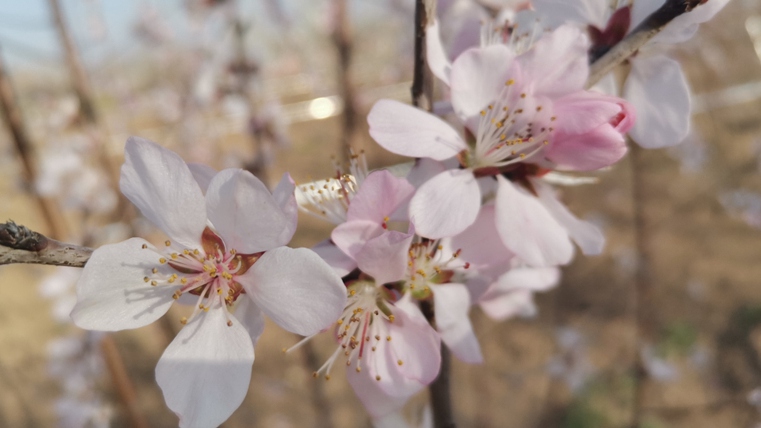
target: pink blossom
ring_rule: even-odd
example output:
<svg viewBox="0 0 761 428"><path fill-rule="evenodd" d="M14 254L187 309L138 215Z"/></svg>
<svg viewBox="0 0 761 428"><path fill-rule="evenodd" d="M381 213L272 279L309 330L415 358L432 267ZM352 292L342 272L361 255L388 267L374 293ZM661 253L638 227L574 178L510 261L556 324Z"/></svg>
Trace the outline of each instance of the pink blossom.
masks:
<svg viewBox="0 0 761 428"><path fill-rule="evenodd" d="M240 405L247 391L254 357L253 344L263 331L265 313L284 329L303 335L314 334L334 322L346 303L345 289L340 280L318 256L309 250L286 248L296 228L296 207L293 183L287 174L272 194L251 173L236 169L222 170L200 186L188 166L174 153L146 140L131 136L126 145L120 185L122 191L146 217L170 238L161 249L138 237L98 248L87 264L77 285L78 300L71 316L77 326L93 330L112 331L140 327L152 322L168 311L173 301L182 298L196 301L193 314L182 322L185 326L165 351L156 368L156 377L169 407L180 416L180 426L215 426L221 424ZM194 168L197 173L209 170Z"/></svg>

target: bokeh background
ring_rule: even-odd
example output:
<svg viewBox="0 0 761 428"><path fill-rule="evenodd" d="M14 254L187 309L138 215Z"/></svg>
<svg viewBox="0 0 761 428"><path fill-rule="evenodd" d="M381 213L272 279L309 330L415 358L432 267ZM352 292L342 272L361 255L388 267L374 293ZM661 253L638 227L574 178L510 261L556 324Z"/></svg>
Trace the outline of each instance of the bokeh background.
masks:
<svg viewBox="0 0 761 428"><path fill-rule="evenodd" d="M697 36L671 51L683 65L693 91L693 131L684 143L668 150L636 150L611 169L595 173L599 183L562 189L564 199L575 213L602 226L609 241L603 256L575 258L556 289L537 296L537 315L495 323L474 308L471 315L487 361L478 367L454 361L453 400L459 426L568 428L627 427L637 412L643 428L761 427L761 67L761 3L754 0L733 0L714 20L702 26ZM0 219L9 219L60 239L95 246L137 234L162 239L113 188L126 137L136 134L178 151L187 160L219 167L248 167L273 184L287 170L300 183L333 175L346 141L365 153L371 168L404 161L379 149L368 136L365 115L377 98L409 99L412 69L413 9L412 0L275 0L239 2L178 0L126 2L90 0L60 0L60 8L83 74L72 73L49 0L0 1L0 52L27 137L31 176L7 126L0 126ZM179 313L173 309L161 323L104 337L80 331L66 321L77 270L16 265L0 267L0 427L132 426L113 374L100 356L103 348L117 351L133 389L134 408L152 427L175 426L177 418L167 409L152 375L156 362L179 326ZM310 374L332 353L330 337L316 337L311 347L284 354L299 338L270 324L257 345L249 396L224 427L371 426L366 414L338 369L330 381L314 380ZM329 224L303 215L293 246L311 246L328 236ZM405 409L412 420L420 420L426 400L424 393Z"/></svg>

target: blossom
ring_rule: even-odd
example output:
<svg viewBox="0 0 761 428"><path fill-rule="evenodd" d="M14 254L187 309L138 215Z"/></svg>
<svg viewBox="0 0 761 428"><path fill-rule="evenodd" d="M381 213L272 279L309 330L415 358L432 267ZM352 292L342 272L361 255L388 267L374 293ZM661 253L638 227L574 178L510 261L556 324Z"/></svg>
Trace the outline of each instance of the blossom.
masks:
<svg viewBox="0 0 761 428"><path fill-rule="evenodd" d="M647 148L659 148L676 145L687 137L690 126L690 96L688 84L679 64L663 53L665 46L685 41L694 35L700 23L708 21L727 4L730 0L710 0L699 4L692 10L678 16L667 24L661 32L639 49L638 54L629 58L631 69L624 84L622 96L631 103L638 114L638 120L631 131L632 138L641 146ZM640 0L633 2L631 6L618 7L622 2L610 2L602 0L534 0L533 5L541 16L543 25L554 27L573 22L587 25L596 42L592 52L603 53L621 40L630 29L635 28L664 4L666 0ZM602 86L610 87L607 92L618 92L612 79Z"/></svg>
<svg viewBox="0 0 761 428"><path fill-rule="evenodd" d="M127 141L120 185L122 192L141 210L142 214L169 237L162 249L138 237L98 248L88 262L77 285L77 303L71 316L77 326L94 330L112 331L145 326L164 314L175 300L195 301L192 316L180 320L185 325L163 354L156 369L156 377L169 407L180 416L180 426L216 426L223 422L241 403L247 391L254 357L253 344L264 328L263 313L287 330L304 335L314 334L334 322L346 303L345 289L340 280L318 256L309 250L284 247L295 231L297 211L291 178L286 174L272 194L250 173L235 168L218 172L207 184L200 173L209 170L193 167L201 181L196 181L190 168L174 153L146 140L132 137Z"/></svg>
<svg viewBox="0 0 761 428"><path fill-rule="evenodd" d="M551 169L578 170L598 169L618 161L626 152L623 135L633 124L633 113L626 103L619 99L582 90L588 71L585 57L586 43L579 31L567 26L541 37L529 51L517 56L504 44L468 50L453 62L450 77L454 110L475 138L474 144L441 119L407 105L389 100L378 101L369 114L370 134L384 148L398 154L441 161L456 157L461 168L446 170L434 176L419 187L409 206L410 218L420 236L435 239L456 235L472 224L478 215L482 201L482 187L490 180L497 183L496 193L499 231L509 249L533 266L558 265L570 261L573 249L568 239L569 233L541 203L531 196L535 179Z"/></svg>

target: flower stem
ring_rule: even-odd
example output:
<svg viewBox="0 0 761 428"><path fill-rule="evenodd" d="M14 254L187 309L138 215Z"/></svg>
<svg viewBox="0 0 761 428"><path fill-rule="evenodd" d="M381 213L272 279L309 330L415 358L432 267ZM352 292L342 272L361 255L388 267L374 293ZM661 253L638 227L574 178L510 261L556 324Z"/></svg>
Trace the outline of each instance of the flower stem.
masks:
<svg viewBox="0 0 761 428"><path fill-rule="evenodd" d="M426 30L429 18L435 11L426 6L432 2L425 0L415 0L414 35L414 56L413 81L411 89L412 101L413 105L427 111L431 111L433 106L433 83L432 74L427 64L426 53Z"/></svg>

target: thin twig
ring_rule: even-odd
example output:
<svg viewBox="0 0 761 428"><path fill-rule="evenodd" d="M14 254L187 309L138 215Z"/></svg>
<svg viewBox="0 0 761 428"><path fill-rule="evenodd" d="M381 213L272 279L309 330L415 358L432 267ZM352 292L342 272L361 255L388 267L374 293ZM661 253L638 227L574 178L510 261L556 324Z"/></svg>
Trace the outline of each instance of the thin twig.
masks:
<svg viewBox="0 0 761 428"><path fill-rule="evenodd" d="M429 391L433 416L433 426L436 428L455 428L455 426L451 396L450 378L451 366L451 354L448 348L442 343L441 350L441 363L439 373L435 380L429 386ZM433 302L429 300L419 302L421 310L432 327L436 328L436 323Z"/></svg>
<svg viewBox="0 0 761 428"><path fill-rule="evenodd" d="M707 0L667 0L663 5L649 16L623 39L605 54L599 58L592 58L592 63L590 67L590 73L587 83L587 88L592 87L609 72L618 65L622 63L634 54L646 43L664 29L667 24L677 17L692 10L702 2Z"/></svg>
<svg viewBox="0 0 761 428"><path fill-rule="evenodd" d="M0 225L0 265L11 264L37 264L76 267L83 267L93 252L92 248L61 242L47 237L37 232L32 231L25 227L17 225L13 221L9 221Z"/></svg>
<svg viewBox="0 0 761 428"><path fill-rule="evenodd" d="M114 340L110 335L105 335L101 341L101 348L104 360L117 393L126 411L131 427L136 428L148 428L148 424L145 418L139 410L136 395L135 389L131 381L117 346Z"/></svg>
<svg viewBox="0 0 761 428"><path fill-rule="evenodd" d="M350 68L353 49L351 29L350 27L347 0L333 0L333 20L332 39L338 55L338 64L337 68L339 91L344 104L343 111L343 131L341 141L340 157L344 164L348 164L350 155L352 151L357 125L357 113L354 88L351 78Z"/></svg>
<svg viewBox="0 0 761 428"><path fill-rule="evenodd" d="M428 111L431 111L433 104L433 81L432 74L427 64L426 51L426 29L429 23L429 18L435 12L431 6L434 3L429 0L415 0L414 57L413 81L411 89L412 102L415 106Z"/></svg>

